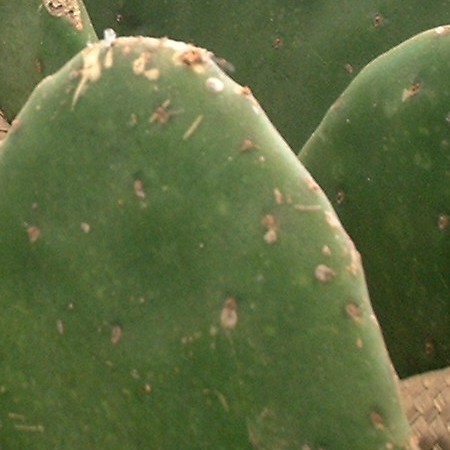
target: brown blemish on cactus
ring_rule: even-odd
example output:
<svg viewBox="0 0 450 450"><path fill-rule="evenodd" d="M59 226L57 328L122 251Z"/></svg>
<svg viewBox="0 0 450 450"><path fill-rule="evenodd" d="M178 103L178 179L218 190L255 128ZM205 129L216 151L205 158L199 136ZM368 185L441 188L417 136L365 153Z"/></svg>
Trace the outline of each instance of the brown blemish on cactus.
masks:
<svg viewBox="0 0 450 450"><path fill-rule="evenodd" d="M341 228L341 225L338 218L337 217L333 212L329 211L325 211L325 218L330 227L333 228L337 229Z"/></svg>
<svg viewBox="0 0 450 450"><path fill-rule="evenodd" d="M74 107L78 100L80 96L86 88L88 83L91 83L96 81L100 78L102 69L99 61L100 47L99 45L94 45L83 50L82 54L83 62L83 67L80 71L81 79L74 93L72 103L72 107Z"/></svg>
<svg viewBox="0 0 450 450"><path fill-rule="evenodd" d="M235 298L229 297L225 302L222 310L220 316L220 320L221 326L225 329L234 329L238 323L237 304Z"/></svg>
<svg viewBox="0 0 450 450"><path fill-rule="evenodd" d="M144 189L144 185L142 181L143 180L135 180L133 184L134 191L136 196L142 200L146 198L146 195Z"/></svg>
<svg viewBox="0 0 450 450"><path fill-rule="evenodd" d="M363 312L362 308L358 305L352 302L346 305L345 308L346 313L351 319L357 323L361 324L363 321Z"/></svg>
<svg viewBox="0 0 450 450"><path fill-rule="evenodd" d="M263 218L261 222L264 227L266 228L266 232L264 235L264 240L267 244L271 245L277 242L278 240L278 224L276 218L272 214L268 214L263 217Z"/></svg>
<svg viewBox="0 0 450 450"><path fill-rule="evenodd" d="M106 53L103 63L105 69L110 69L113 65L113 48L109 48L107 52Z"/></svg>
<svg viewBox="0 0 450 450"><path fill-rule="evenodd" d="M114 325L112 328L111 333L111 337L110 339L112 344L115 345L119 343L123 336L123 331L121 326L119 325Z"/></svg>
<svg viewBox="0 0 450 450"><path fill-rule="evenodd" d="M150 118L150 123L166 124L170 119L172 115L172 114L168 109L169 106L171 102L170 99L166 99L160 106L158 106Z"/></svg>
<svg viewBox="0 0 450 450"><path fill-rule="evenodd" d="M317 280L322 283L328 283L332 281L335 277L336 276L336 272L328 266L324 264L319 264L315 269L314 274Z"/></svg>
<svg viewBox="0 0 450 450"><path fill-rule="evenodd" d="M203 63L203 58L202 51L199 49L195 48L187 50L180 55L180 59L182 63L188 66L192 66Z"/></svg>
<svg viewBox="0 0 450 450"><path fill-rule="evenodd" d="M152 387L149 383L145 383L147 384L144 384L143 389L142 389L144 394L148 395L152 393Z"/></svg>
<svg viewBox="0 0 450 450"><path fill-rule="evenodd" d="M309 190L313 192L317 192L320 191L320 187L315 180L310 177L307 177L305 181L308 189Z"/></svg>
<svg viewBox="0 0 450 450"><path fill-rule="evenodd" d="M51 16L58 17L62 17L67 20L78 31L83 31L83 24L81 18L81 14L79 5L77 0L48 0L43 3L45 7Z"/></svg>
<svg viewBox="0 0 450 450"><path fill-rule="evenodd" d="M332 253L330 247L328 245L324 245L322 248L322 254L325 256L329 256L327 257L331 256Z"/></svg>
<svg viewBox="0 0 450 450"><path fill-rule="evenodd" d="M145 74L147 65L151 60L152 55L150 52L146 51L146 52L141 53L138 58L135 59L132 64L133 72L137 75L141 75Z"/></svg>
<svg viewBox="0 0 450 450"><path fill-rule="evenodd" d="M382 26L384 22L385 19L383 15L379 14L376 14L375 18L374 16L373 24L375 28L378 28Z"/></svg>
<svg viewBox="0 0 450 450"><path fill-rule="evenodd" d="M422 84L419 82L415 82L409 87L404 89L402 93L402 102L408 101L411 98L417 95L422 89Z"/></svg>
<svg viewBox="0 0 450 450"><path fill-rule="evenodd" d="M277 188L276 187L273 191L275 202L277 205L281 205L285 203L285 199L283 193Z"/></svg>
<svg viewBox="0 0 450 450"><path fill-rule="evenodd" d="M28 225L27 228L27 232L30 243L34 243L38 241L40 239L41 235L41 230L36 226L32 225Z"/></svg>
<svg viewBox="0 0 450 450"><path fill-rule="evenodd" d="M361 256L357 249L356 248L352 240L349 239L349 250L351 259L351 263L347 266L347 269L351 275L356 276L359 274L362 269Z"/></svg>
<svg viewBox="0 0 450 450"><path fill-rule="evenodd" d="M89 233L91 229L90 224L86 223L87 222L82 222L80 225L81 231L86 234L88 234Z"/></svg>
<svg viewBox="0 0 450 450"><path fill-rule="evenodd" d="M322 211L322 207L319 205L309 205L295 204L294 207L295 210L302 212L313 212Z"/></svg>
<svg viewBox="0 0 450 450"><path fill-rule="evenodd" d="M344 68L346 72L350 75L352 75L354 72L354 67L349 63L348 63L344 65Z"/></svg>
<svg viewBox="0 0 450 450"><path fill-rule="evenodd" d="M336 194L336 201L338 205L344 204L342 203L345 201L346 196L344 191L343 190L339 190Z"/></svg>
<svg viewBox="0 0 450 450"><path fill-rule="evenodd" d="M185 66L189 68L195 72L200 74L205 72L206 52L202 49L193 47L179 54L176 54L176 58Z"/></svg>
<svg viewBox="0 0 450 450"><path fill-rule="evenodd" d="M332 104L331 109L334 111L338 110L345 104L343 96L341 96Z"/></svg>
<svg viewBox="0 0 450 450"><path fill-rule="evenodd" d="M379 412L373 411L370 416L372 424L376 429L381 431L385 429L385 427L384 420L382 416Z"/></svg>
<svg viewBox="0 0 450 450"><path fill-rule="evenodd" d="M259 105L250 88L251 87L245 86L238 86L236 89L238 94L243 96L249 100L252 106L253 111L257 114L260 114L261 111Z"/></svg>
<svg viewBox="0 0 450 450"><path fill-rule="evenodd" d="M40 75L43 73L43 64L42 60L38 58L39 59L36 59L34 64L36 73Z"/></svg>
<svg viewBox="0 0 450 450"><path fill-rule="evenodd" d="M57 320L56 325L57 332L61 335L64 335L65 330L64 327L64 322L63 324L62 320Z"/></svg>
<svg viewBox="0 0 450 450"><path fill-rule="evenodd" d="M196 118L183 135L183 140L187 140L188 139L196 132L203 120L203 115L200 115L196 117Z"/></svg>
<svg viewBox="0 0 450 450"><path fill-rule="evenodd" d="M247 96L252 96L252 92L250 88L251 87L245 86L241 86L240 91L242 95Z"/></svg>
<svg viewBox="0 0 450 450"><path fill-rule="evenodd" d="M438 224L438 229L441 231L448 231L450 227L450 215L446 214L440 214L438 217L437 226Z"/></svg>
<svg viewBox="0 0 450 450"><path fill-rule="evenodd" d="M259 148L251 139L244 139L244 140L241 145L240 150L243 152L245 152Z"/></svg>
<svg viewBox="0 0 450 450"><path fill-rule="evenodd" d="M151 81L157 81L160 77L160 70L156 68L152 68L144 72L144 76Z"/></svg>
<svg viewBox="0 0 450 450"><path fill-rule="evenodd" d="M448 25L444 25L446 26L440 26L434 29L434 31L436 34L441 36L444 35L450 34L450 26Z"/></svg>
<svg viewBox="0 0 450 450"><path fill-rule="evenodd" d="M292 204L292 199L291 195L288 194L286 195L277 188L276 187L273 191L274 199L276 204L279 205L288 204Z"/></svg>
<svg viewBox="0 0 450 450"><path fill-rule="evenodd" d="M273 42L273 47L276 49L280 49L283 45L283 41L281 37L277 37Z"/></svg>

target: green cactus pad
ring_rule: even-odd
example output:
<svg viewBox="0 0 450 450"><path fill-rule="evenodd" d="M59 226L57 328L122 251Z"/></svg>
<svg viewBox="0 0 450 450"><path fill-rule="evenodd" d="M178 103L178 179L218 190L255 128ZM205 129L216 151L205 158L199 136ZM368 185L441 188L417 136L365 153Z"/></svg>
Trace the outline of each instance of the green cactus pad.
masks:
<svg viewBox="0 0 450 450"><path fill-rule="evenodd" d="M90 46L59 71L39 84L0 148L0 256L1 342L0 413L2 440L6 448L61 449L298 449L302 450L411 449L409 428L398 400L395 377L368 297L359 255L338 221L328 200L270 123L248 88L237 85L216 67L205 50L165 39L123 38Z"/></svg>
<svg viewBox="0 0 450 450"><path fill-rule="evenodd" d="M133 35L170 36L187 42L204 43L221 58L224 58L236 68L232 75L242 84L248 84L275 125L297 154L322 119L330 105L362 68L374 58L413 35L440 24L450 22L450 1L398 0L381 1L365 0L244 0L215 1L211 0L173 0L169 1L141 0L84 0L98 33L109 27L117 28L118 35Z"/></svg>
<svg viewBox="0 0 450 450"><path fill-rule="evenodd" d="M450 119L450 26L443 26L418 35L378 58L363 71L336 102L300 154L300 159L312 173L331 199L345 227L356 243L363 256L372 302L381 324L394 365L402 376L450 365Z"/></svg>
<svg viewBox="0 0 450 450"><path fill-rule="evenodd" d="M84 48L88 42L97 42L97 37L83 4L82 0L6 0L0 2L0 107L11 121L22 107L35 86L46 76L61 68L66 62Z"/></svg>

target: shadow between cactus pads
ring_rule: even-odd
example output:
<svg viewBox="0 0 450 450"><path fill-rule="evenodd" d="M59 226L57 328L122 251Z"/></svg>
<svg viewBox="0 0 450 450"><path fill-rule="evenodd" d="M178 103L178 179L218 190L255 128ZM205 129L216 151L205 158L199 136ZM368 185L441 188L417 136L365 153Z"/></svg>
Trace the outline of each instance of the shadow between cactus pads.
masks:
<svg viewBox="0 0 450 450"><path fill-rule="evenodd" d="M359 256L323 193L272 126L248 88L237 85L216 67L206 51L173 41L144 38L123 38L89 46L58 72L41 83L19 115L1 148L0 173L0 254L2 314L0 320L2 374L0 394L2 441L7 448L62 449L87 448L134 449L142 448L291 449L410 449L409 428L398 401L395 377L367 293Z"/></svg>

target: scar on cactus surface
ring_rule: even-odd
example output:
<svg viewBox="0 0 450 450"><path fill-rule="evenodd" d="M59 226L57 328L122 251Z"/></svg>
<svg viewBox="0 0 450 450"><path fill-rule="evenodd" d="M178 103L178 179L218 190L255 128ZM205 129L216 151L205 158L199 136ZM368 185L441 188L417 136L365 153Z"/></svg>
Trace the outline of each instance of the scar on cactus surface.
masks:
<svg viewBox="0 0 450 450"><path fill-rule="evenodd" d="M214 64L208 51L168 39L136 38L110 39L86 48L54 75L46 78L35 90L2 143L0 157L0 269L2 274L0 330L2 442L9 448L106 448L115 449L170 448L262 449L285 448L338 450L384 448L415 449L410 428L401 406L394 372L369 300L358 252L342 227L326 197L267 118L248 88L237 85Z"/></svg>

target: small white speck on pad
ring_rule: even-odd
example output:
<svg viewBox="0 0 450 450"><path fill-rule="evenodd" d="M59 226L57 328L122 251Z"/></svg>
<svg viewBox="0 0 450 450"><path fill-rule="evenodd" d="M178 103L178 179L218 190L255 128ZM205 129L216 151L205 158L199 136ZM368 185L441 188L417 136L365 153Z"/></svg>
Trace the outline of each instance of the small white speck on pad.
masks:
<svg viewBox="0 0 450 450"><path fill-rule="evenodd" d="M220 79L213 77L209 77L206 81L206 86L207 90L216 93L222 92L224 89L224 84Z"/></svg>
<svg viewBox="0 0 450 450"><path fill-rule="evenodd" d="M114 42L116 39L116 33L112 28L108 28L104 30L104 40L108 46L111 46Z"/></svg>

